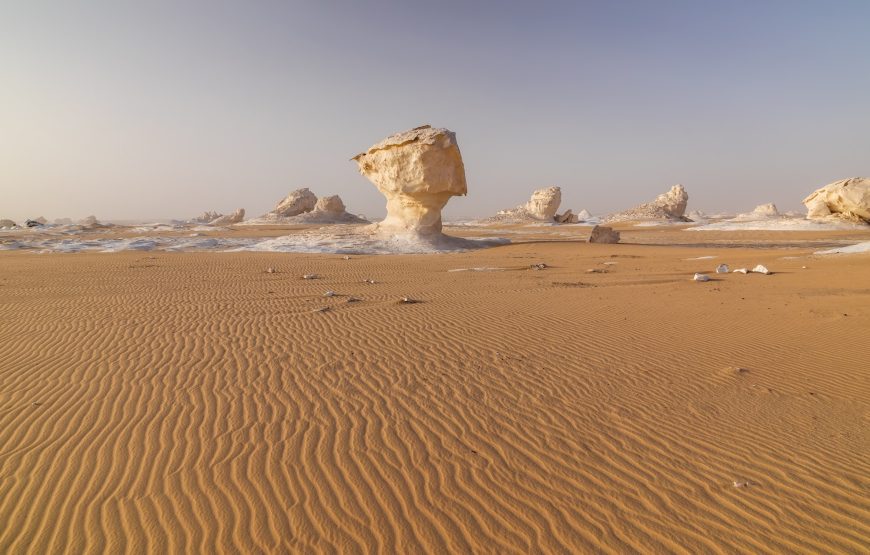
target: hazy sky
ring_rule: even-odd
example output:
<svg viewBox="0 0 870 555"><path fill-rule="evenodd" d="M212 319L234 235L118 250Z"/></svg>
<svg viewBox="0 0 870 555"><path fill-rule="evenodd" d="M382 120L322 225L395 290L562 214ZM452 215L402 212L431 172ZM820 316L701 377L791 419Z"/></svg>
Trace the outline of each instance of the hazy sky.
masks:
<svg viewBox="0 0 870 555"><path fill-rule="evenodd" d="M151 1L55 2L0 0L0 217L172 218L245 207L250 217L265 212L292 189L308 186L318 195L340 194L351 211L374 216L384 214L384 200L348 159L391 133L426 123L455 130L466 166L470 195L450 200L447 217L484 216L524 201L535 188L559 184L563 191L563 207L599 213L636 205L681 182L690 194L689 208L743 210L771 200L783 209L797 209L806 193L833 180L870 173L870 1L669 0L544 2L406 1L384 2Z"/></svg>

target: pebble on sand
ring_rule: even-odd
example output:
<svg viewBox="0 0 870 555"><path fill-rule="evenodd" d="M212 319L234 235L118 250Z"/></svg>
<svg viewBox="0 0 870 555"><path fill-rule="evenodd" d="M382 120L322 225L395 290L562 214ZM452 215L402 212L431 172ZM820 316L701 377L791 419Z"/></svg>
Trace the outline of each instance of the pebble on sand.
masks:
<svg viewBox="0 0 870 555"><path fill-rule="evenodd" d="M709 281L710 277L705 274L697 273L695 273L693 277L693 281L704 282Z"/></svg>

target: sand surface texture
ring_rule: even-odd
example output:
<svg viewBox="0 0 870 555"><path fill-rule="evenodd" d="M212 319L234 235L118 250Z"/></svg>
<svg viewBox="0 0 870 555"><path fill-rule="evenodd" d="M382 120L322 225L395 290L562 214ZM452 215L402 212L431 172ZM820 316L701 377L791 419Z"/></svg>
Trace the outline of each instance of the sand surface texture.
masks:
<svg viewBox="0 0 870 555"><path fill-rule="evenodd" d="M479 251L436 255L369 256L196 252L39 254L23 251L0 251L0 553L835 553L867 553L870 542L870 255L810 256L826 236L769 235L742 242L725 234L650 230L622 236L630 242L683 244L589 245L574 241L521 243ZM714 274L721 262L736 268L765 264L773 275ZM707 272L710 282L691 282L694 272ZM403 295L423 302L400 305Z"/></svg>

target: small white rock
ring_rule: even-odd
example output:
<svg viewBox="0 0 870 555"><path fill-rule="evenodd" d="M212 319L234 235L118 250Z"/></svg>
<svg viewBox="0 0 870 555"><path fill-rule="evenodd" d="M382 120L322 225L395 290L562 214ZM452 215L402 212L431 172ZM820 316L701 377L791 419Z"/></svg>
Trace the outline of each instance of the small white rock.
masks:
<svg viewBox="0 0 870 555"><path fill-rule="evenodd" d="M748 273L748 269L744 268L740 268L733 270L732 274L733 273L737 273L746 274Z"/></svg>
<svg viewBox="0 0 870 555"><path fill-rule="evenodd" d="M705 282L710 280L710 277L704 274L699 273L695 273L693 279L695 281L701 282Z"/></svg>
<svg viewBox="0 0 870 555"><path fill-rule="evenodd" d="M720 264L716 269L716 273L719 274L724 274L729 272L729 266L726 264Z"/></svg>
<svg viewBox="0 0 870 555"><path fill-rule="evenodd" d="M333 297L337 294L335 293L337 292L330 290L324 293L324 297Z"/></svg>
<svg viewBox="0 0 870 555"><path fill-rule="evenodd" d="M760 273L765 275L769 275L771 272L764 266L760 264L759 264L751 271L754 273Z"/></svg>
<svg viewBox="0 0 870 555"><path fill-rule="evenodd" d="M320 277L316 274L305 274L301 277L303 277L303 279L310 280L317 279Z"/></svg>

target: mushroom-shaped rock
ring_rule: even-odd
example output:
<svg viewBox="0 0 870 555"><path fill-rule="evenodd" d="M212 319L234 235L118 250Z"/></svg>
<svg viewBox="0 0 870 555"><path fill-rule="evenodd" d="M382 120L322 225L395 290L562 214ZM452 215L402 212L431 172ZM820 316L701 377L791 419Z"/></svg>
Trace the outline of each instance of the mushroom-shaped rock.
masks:
<svg viewBox="0 0 870 555"><path fill-rule="evenodd" d="M389 137L371 147L367 151L352 158L358 165L360 173L369 179L387 199L387 217L375 226L376 231L393 232L412 232L423 235L440 233L442 228L441 210L452 196L465 195L467 190L464 166L455 133L443 128L435 128L425 125Z"/></svg>
<svg viewBox="0 0 870 555"><path fill-rule="evenodd" d="M591 243L597 243L614 244L619 242L620 238L619 232L615 231L610 227L605 226L595 225L592 230L588 242Z"/></svg>
<svg viewBox="0 0 870 555"><path fill-rule="evenodd" d="M848 221L870 223L870 178L864 177L855 177L831 183L817 190L803 200L803 204L807 207L807 217L813 219L826 217L831 215Z"/></svg>
<svg viewBox="0 0 870 555"><path fill-rule="evenodd" d="M245 212L245 208L239 208L231 214L226 215L222 215L210 221L208 225L218 226L229 225L239 223L244 220Z"/></svg>
<svg viewBox="0 0 870 555"><path fill-rule="evenodd" d="M668 191L660 195L653 201L636 207L626 211L608 215L604 220L608 222L629 221L657 220L662 219L684 221L689 221L684 216L689 196L682 185L676 184Z"/></svg>

